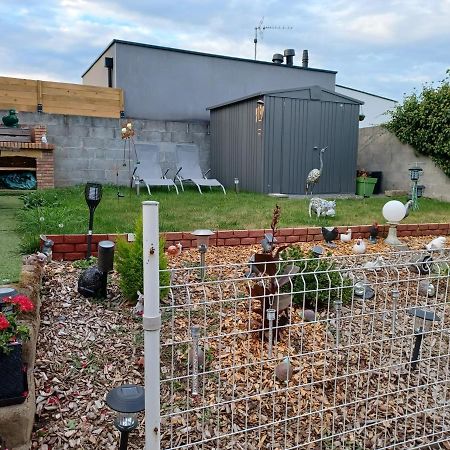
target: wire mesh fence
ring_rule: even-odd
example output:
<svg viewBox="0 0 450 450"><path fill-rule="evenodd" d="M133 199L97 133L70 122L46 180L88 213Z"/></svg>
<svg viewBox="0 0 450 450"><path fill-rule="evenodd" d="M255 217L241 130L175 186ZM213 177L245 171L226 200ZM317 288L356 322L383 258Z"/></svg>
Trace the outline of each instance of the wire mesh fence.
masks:
<svg viewBox="0 0 450 450"><path fill-rule="evenodd" d="M161 298L161 448L174 449L406 449L432 448L439 443L450 442L450 335L448 305L450 298L450 250L437 252L405 252L338 257L325 257L277 262L275 276L253 270L254 264L208 266L204 275L198 267L184 267L171 270L167 296Z"/></svg>

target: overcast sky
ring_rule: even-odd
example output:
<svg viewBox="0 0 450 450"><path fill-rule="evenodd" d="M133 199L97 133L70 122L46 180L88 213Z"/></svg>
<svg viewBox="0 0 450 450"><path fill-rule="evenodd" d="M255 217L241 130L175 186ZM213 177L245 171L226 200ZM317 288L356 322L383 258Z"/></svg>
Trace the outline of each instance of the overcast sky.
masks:
<svg viewBox="0 0 450 450"><path fill-rule="evenodd" d="M353 0L221 0L25 0L12 3L0 0L2 5L0 55L0 76L4 76L80 83L82 74L114 38L157 45L253 59L254 55L253 39L256 27L264 16L263 26L285 26L294 28L285 30L266 29L258 41L258 59L271 61L273 53L281 52L286 48L293 48L297 51L296 64L301 65L302 49L309 49L310 67L337 70L337 83L399 100L407 93L426 82L442 80L450 64L450 0L374 0L365 2Z"/></svg>

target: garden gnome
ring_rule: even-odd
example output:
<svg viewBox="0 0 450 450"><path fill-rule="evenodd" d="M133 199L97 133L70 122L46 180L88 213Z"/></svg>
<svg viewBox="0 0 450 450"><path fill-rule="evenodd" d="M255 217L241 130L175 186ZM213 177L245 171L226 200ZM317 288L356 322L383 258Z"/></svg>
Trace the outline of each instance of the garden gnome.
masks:
<svg viewBox="0 0 450 450"><path fill-rule="evenodd" d="M290 362L289 357L285 357L282 363L281 363L275 367L275 372L276 378L280 381L284 382L283 381L287 382L292 378L293 374L293 368Z"/></svg>

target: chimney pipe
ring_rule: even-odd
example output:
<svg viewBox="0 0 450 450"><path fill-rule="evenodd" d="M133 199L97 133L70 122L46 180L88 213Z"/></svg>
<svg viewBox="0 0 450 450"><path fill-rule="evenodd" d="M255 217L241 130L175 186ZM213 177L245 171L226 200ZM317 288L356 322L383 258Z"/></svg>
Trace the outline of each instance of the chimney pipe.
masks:
<svg viewBox="0 0 450 450"><path fill-rule="evenodd" d="M284 56L286 59L286 65L291 66L293 66L293 58L295 55L295 50L293 49L285 49L284 52Z"/></svg>
<svg viewBox="0 0 450 450"><path fill-rule="evenodd" d="M308 50L306 49L304 50L303 51L302 62L302 66L303 68L307 68L308 67L309 59Z"/></svg>
<svg viewBox="0 0 450 450"><path fill-rule="evenodd" d="M273 55L272 62L275 64L281 65L283 62L283 55L279 54L280 53L276 53L274 54Z"/></svg>

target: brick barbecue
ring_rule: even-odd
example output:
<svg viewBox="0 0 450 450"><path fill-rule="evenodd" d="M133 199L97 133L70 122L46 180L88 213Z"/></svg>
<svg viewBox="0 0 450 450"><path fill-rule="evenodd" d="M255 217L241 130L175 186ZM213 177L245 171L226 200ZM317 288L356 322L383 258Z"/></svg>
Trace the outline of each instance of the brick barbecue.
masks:
<svg viewBox="0 0 450 450"><path fill-rule="evenodd" d="M35 172L37 181L37 189L54 188L54 154L55 146L52 144L45 144L41 142L41 138L47 131L46 126L41 125L35 126L22 126L18 128L0 127L0 171L28 171Z"/></svg>

